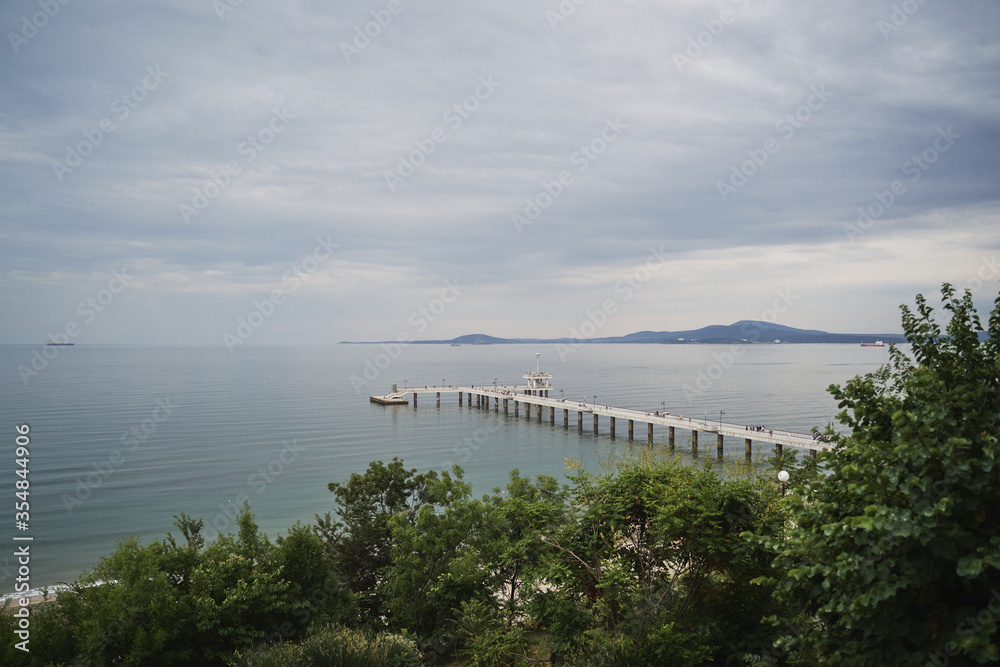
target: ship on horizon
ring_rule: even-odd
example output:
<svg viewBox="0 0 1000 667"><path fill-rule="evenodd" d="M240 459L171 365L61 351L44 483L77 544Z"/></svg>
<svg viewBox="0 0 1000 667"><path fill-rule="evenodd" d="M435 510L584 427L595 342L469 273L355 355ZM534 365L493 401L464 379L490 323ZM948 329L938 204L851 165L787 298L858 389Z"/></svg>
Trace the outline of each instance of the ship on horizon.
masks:
<svg viewBox="0 0 1000 667"><path fill-rule="evenodd" d="M882 340L877 340L873 343L866 343L862 342L860 347L886 347Z"/></svg>
<svg viewBox="0 0 1000 667"><path fill-rule="evenodd" d="M64 343L54 342L50 340L47 343L48 346L71 346L75 345L74 343L70 342Z"/></svg>

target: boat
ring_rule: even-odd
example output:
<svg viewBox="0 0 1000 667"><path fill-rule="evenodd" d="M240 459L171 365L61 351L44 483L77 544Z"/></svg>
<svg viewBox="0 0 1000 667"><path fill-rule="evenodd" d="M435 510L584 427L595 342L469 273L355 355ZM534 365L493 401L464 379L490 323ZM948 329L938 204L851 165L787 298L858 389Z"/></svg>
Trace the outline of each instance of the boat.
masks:
<svg viewBox="0 0 1000 667"><path fill-rule="evenodd" d="M862 342L860 347L885 347L884 343L880 340L877 340L873 343L866 343Z"/></svg>
<svg viewBox="0 0 1000 667"><path fill-rule="evenodd" d="M72 346L75 344L70 342L66 343L61 343L50 341L46 342L48 346Z"/></svg>
<svg viewBox="0 0 1000 667"><path fill-rule="evenodd" d="M452 343L451 346L461 346L461 344L457 343Z"/></svg>

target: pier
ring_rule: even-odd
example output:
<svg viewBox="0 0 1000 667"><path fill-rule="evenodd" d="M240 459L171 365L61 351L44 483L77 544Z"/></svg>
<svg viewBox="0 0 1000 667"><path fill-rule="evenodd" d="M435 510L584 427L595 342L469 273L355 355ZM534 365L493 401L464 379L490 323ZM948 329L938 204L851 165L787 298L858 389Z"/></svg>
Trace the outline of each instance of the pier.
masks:
<svg viewBox="0 0 1000 667"><path fill-rule="evenodd" d="M569 428L571 411L576 413L577 428L582 429L586 415L592 415L594 433L598 433L599 417L606 417L611 438L616 437L616 427L619 422L627 423L628 440L634 440L635 424L646 424L646 442L653 443L653 426L667 427L667 444L674 447L677 429L689 432L693 451L697 452L699 445L709 445L713 434L719 457L723 452L724 438L743 438L746 456L752 456L753 442L774 444L776 455L781 455L785 446L808 450L812 458L816 458L817 451L830 449L832 445L807 434L775 429L755 430L744 425L703 418L688 417L661 412L609 406L562 398L550 398L552 374L537 371L523 376L527 382L519 385L469 386L430 386L399 389L395 384L392 391L384 395L371 395L370 402L386 405L404 405L409 403L406 395L412 395L413 407L417 407L419 395L433 394L439 407L442 394L451 395L457 394L460 407L467 401L468 406L519 416L523 405L526 419L546 420L554 426L557 412L561 411L562 425Z"/></svg>

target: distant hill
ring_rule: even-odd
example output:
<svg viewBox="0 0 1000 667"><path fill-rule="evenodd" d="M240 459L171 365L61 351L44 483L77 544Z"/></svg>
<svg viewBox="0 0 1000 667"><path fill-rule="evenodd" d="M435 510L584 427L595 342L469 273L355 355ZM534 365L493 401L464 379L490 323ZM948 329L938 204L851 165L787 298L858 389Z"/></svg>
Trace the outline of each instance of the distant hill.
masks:
<svg viewBox="0 0 1000 667"><path fill-rule="evenodd" d="M619 343L654 344L721 344L744 343L833 343L856 344L881 340L885 343L904 343L904 335L890 333L872 334L834 333L817 330L806 330L760 321L742 320L729 325L712 325L693 330L675 331L642 331L623 336L591 338L587 339L566 337L554 339L530 338L502 338L481 334L464 335L448 340L429 340L411 341L415 344L457 344L461 345L494 344ZM365 341L341 341L345 344L360 343ZM366 341L370 343L383 343L396 341Z"/></svg>

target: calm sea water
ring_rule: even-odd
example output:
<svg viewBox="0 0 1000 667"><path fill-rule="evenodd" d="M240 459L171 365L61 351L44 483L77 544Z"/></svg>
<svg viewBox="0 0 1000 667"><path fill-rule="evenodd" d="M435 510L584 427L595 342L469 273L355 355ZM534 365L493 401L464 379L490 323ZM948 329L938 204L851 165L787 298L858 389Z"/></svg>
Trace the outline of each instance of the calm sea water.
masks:
<svg viewBox="0 0 1000 667"><path fill-rule="evenodd" d="M593 468L599 453L627 446L627 431L621 424L613 441L603 418L596 436L589 418L580 432L573 412L568 429L557 414L556 425L458 406L455 395L446 396L438 408L432 396L421 396L418 407L371 405L368 394L388 392L392 383L415 385L516 383L535 366L534 352L542 352L541 369L553 373L554 396L651 410L664 408L674 414L716 417L724 410L724 421L808 432L814 426L825 426L839 410L825 388L876 368L887 360L886 350L847 345L754 345L731 357L728 345L587 345L561 359L554 345L461 346L409 345L369 386L358 389L352 382L382 350L377 346L357 345L305 348L246 348L231 354L226 349L89 346L63 347L42 371L24 384L16 369L43 347L0 345L0 427L3 433L0 488L9 495L0 537L8 546L0 557L0 593L12 592L16 573L13 536L31 536L31 586L69 582L115 548L115 541L132 534L148 540L164 536L180 511L205 519L209 529L233 530L229 512L241 495L248 497L259 524L273 537L297 521L309 522L333 508L327 484L364 470L370 461L398 456L417 470L438 469L460 462L477 496L503 485L514 467L524 474L564 476L565 457L581 457ZM15 425L30 424L30 518L27 532L14 527ZM726 446L741 455L743 442L735 439ZM482 445L476 452L461 444L463 439ZM645 425L637 425L637 437L645 439ZM654 438L666 438L658 427Z"/></svg>

